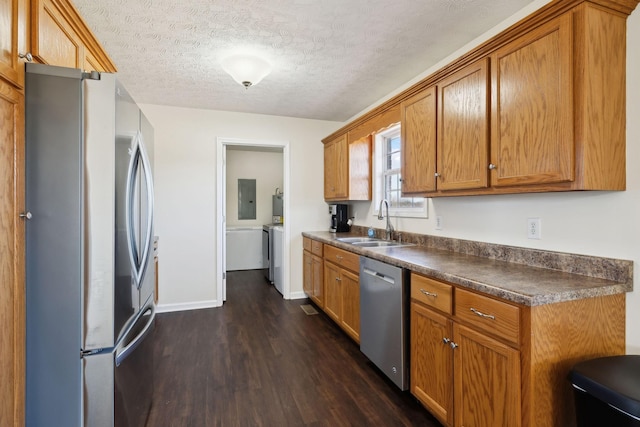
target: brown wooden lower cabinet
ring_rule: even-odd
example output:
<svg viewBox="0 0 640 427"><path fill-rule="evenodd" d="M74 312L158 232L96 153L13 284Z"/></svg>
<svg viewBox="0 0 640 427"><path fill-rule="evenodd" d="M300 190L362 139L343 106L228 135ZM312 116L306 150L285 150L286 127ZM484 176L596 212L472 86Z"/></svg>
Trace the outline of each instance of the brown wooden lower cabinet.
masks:
<svg viewBox="0 0 640 427"><path fill-rule="evenodd" d="M454 285L427 278L414 273L411 278L410 328L410 388L413 395L446 426L575 427L575 419L572 389L567 377L572 366L579 361L603 356L625 354L625 294L589 298L530 307L516 304L459 288Z"/></svg>
<svg viewBox="0 0 640 427"><path fill-rule="evenodd" d="M319 308L324 309L324 271L322 255L323 249L323 244L315 240L303 237L303 290L307 295Z"/></svg>
<svg viewBox="0 0 640 427"><path fill-rule="evenodd" d="M359 277L359 255L325 244L324 249L325 257L323 261L324 269L324 293L323 298L324 304L323 309L327 315L333 319L350 337L359 343L360 319L360 302Z"/></svg>
<svg viewBox="0 0 640 427"><path fill-rule="evenodd" d="M450 346L443 340L447 337L452 337L452 321L445 316L412 301L410 314L411 318L410 344L411 348L410 377L410 388L412 393L430 410L433 415L446 425L453 425L453 356Z"/></svg>
<svg viewBox="0 0 640 427"><path fill-rule="evenodd" d="M355 273L344 269L330 262L325 261L324 266L325 290L325 303L324 310L343 330L357 342L359 342L360 318L360 310L359 277Z"/></svg>

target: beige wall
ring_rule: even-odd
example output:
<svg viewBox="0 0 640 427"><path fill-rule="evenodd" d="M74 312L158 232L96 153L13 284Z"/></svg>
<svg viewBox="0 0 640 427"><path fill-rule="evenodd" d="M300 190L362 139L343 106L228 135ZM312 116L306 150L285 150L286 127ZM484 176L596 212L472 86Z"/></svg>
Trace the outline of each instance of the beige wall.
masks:
<svg viewBox="0 0 640 427"><path fill-rule="evenodd" d="M265 141L288 141L290 157L290 214L289 220L291 260L290 285L292 297L302 296L302 230L327 228L327 208L323 198L323 162L323 147L319 140L339 128L342 123L281 117L151 105L141 105L142 109L153 125L155 132L155 149L156 233L159 237L159 305L161 310L187 309L219 305L216 299L216 197L216 141L217 137Z"/></svg>
<svg viewBox="0 0 640 427"><path fill-rule="evenodd" d="M291 142L291 258L291 290L301 290L301 231L325 229L327 220L322 185L322 138L342 125L338 123L146 105L143 109L156 129L156 184L158 205L157 232L161 237L160 304L206 304L215 298L215 227L211 220L215 212L215 137L287 140ZM627 192L587 192L464 197L435 199L430 202L430 219L395 220L396 228L422 233L520 246L633 260L638 278L640 261L640 48L640 11L636 10L628 19L627 78ZM640 290L627 294L627 352L640 354ZM418 80L542 5L546 1L539 1L518 14L416 78ZM382 225L373 217L371 203L353 203L357 224ZM527 217L540 217L542 222L542 240L526 239L526 221ZM443 230L435 230L435 215L443 216Z"/></svg>

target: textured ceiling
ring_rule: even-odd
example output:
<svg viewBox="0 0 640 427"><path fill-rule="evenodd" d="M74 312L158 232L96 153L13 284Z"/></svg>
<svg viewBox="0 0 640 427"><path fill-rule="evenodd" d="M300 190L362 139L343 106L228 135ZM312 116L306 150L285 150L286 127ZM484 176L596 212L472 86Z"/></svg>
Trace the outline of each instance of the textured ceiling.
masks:
<svg viewBox="0 0 640 427"><path fill-rule="evenodd" d="M138 102L145 103L340 121L344 121L415 77L437 62L528 4L533 0L160 0L72 0L81 14L116 64L122 81ZM221 69L221 59L237 51L257 53L272 64L273 71L259 84L246 90Z"/></svg>

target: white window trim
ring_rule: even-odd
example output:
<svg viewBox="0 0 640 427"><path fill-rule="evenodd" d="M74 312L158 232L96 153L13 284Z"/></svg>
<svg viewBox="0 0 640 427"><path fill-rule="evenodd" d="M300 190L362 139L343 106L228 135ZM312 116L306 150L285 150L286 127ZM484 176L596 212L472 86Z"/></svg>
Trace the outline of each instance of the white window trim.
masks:
<svg viewBox="0 0 640 427"><path fill-rule="evenodd" d="M374 214L378 215L380 203L382 199L383 185L383 166L385 161L384 156L385 150L383 146L385 139L400 135L400 124L395 124L375 134L373 139L374 163L373 199L374 203ZM389 216L394 217L421 218L428 218L428 201L425 197L423 208L395 208L389 207Z"/></svg>

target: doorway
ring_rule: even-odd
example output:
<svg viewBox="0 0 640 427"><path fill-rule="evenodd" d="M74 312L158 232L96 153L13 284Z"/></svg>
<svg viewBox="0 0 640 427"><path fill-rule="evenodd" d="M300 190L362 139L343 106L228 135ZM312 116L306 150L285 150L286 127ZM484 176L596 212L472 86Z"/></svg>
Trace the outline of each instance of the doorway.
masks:
<svg viewBox="0 0 640 427"><path fill-rule="evenodd" d="M227 224L234 221L228 221L229 208L227 204L227 193L228 183L227 162L228 150L237 151L274 153L282 153L282 178L283 186L277 190L284 192L283 211L283 218L289 218L290 200L288 189L290 189L289 176L290 164L289 141L271 141L227 138L219 137L217 141L217 165L216 230L216 245L217 249L216 270L216 298L221 306L226 299L226 292L227 244L226 240ZM290 251L289 238L290 234L288 221L283 226L283 258L282 262L283 276L282 294L285 299L290 299L289 255Z"/></svg>

